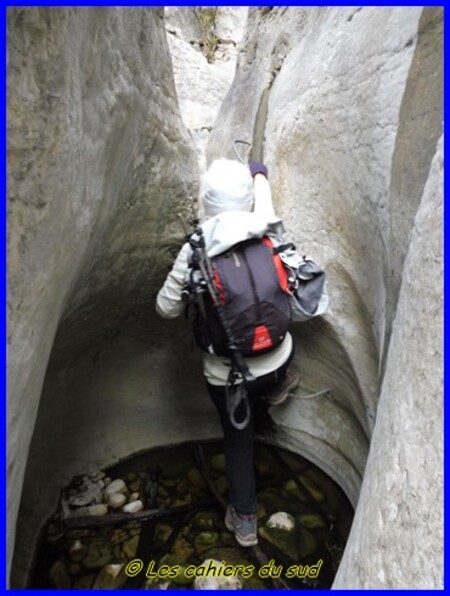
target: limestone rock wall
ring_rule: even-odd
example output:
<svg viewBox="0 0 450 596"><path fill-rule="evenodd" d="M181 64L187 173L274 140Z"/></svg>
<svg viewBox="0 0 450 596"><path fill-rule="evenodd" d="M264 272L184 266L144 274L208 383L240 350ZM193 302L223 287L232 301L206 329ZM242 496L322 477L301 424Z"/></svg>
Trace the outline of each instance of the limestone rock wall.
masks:
<svg viewBox="0 0 450 596"><path fill-rule="evenodd" d="M239 44L245 31L248 7L221 7L197 7L193 9L170 7L166 7L165 14L167 37L172 56L175 81L182 118L191 135L196 151L201 171L205 171L205 148L216 120L217 113L234 77Z"/></svg>
<svg viewBox="0 0 450 596"><path fill-rule="evenodd" d="M357 525L350 540L338 587L440 587L442 542L439 530L426 541L427 550L417 549L413 558L408 543L426 535L428 522L421 517L427 502L436 509L430 517L435 531L443 523L440 509L441 341L441 244L434 246L433 280L427 303L412 307L411 300L421 283L408 280L421 262L418 256L421 228L439 238L441 194L437 188L438 168L429 184L437 190L424 192L442 128L442 10L433 8L276 8L250 9L247 34L240 51L235 79L220 112L208 146L209 161L226 153L230 158L233 138L246 138L254 142L253 156L267 162L277 212L284 220L289 235L303 251L326 266L331 308L324 320L297 327L296 334L304 395L329 386L331 393L315 400L292 400L274 415L279 424L278 441L307 455L332 475L356 504L363 476L363 495L357 509ZM417 407L427 383L430 389L426 409ZM433 444L430 467L423 466L428 441ZM376 432L367 471L364 475L368 446L375 428ZM409 571L432 566L422 580ZM435 502L426 487L437 482ZM401 362L403 369L398 381L393 379ZM387 520L394 523L386 537ZM410 347L415 340L418 353Z"/></svg>
<svg viewBox="0 0 450 596"><path fill-rule="evenodd" d="M12 8L8 10L8 269L9 273L8 316L8 458L9 558L14 544L15 527L26 464L51 348L54 344L53 359L69 365L98 342L110 342L119 328L137 316L145 320L152 308L152 278L164 276L174 245L179 245L182 235L175 221L177 209L186 214L190 197L196 194L197 164L179 114L161 9ZM42 524L49 511L49 500L61 484L61 469L76 458L73 451L68 451L64 439L73 429L69 421L80 422L73 412L85 412L86 401L67 402L68 396L60 393L49 412L41 401L40 419L41 442L51 447L48 459L29 463L29 474L39 476L47 489L39 493L40 484L32 484L24 491L25 509L31 510L34 502L44 503L38 515L24 522L25 533L18 540L16 575L23 579L23 567L29 566L38 523ZM109 430L107 423L95 429L97 438ZM61 437L62 443L51 442L51 429ZM60 322L58 337L54 345L55 333Z"/></svg>
<svg viewBox="0 0 450 596"><path fill-rule="evenodd" d="M443 405L442 394L443 370L441 361L443 289L442 252L443 248L442 227L443 216L442 193L443 156L440 142L415 220L403 273L399 299L381 392L376 422L357 511L348 544L334 584L335 588L367 588L428 589L443 587Z"/></svg>

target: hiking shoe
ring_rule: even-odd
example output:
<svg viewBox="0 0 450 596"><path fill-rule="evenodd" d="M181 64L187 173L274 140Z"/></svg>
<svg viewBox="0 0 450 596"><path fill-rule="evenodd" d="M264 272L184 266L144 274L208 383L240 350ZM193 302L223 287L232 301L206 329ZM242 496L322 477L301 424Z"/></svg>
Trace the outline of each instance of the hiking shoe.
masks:
<svg viewBox="0 0 450 596"><path fill-rule="evenodd" d="M286 400L290 392L298 386L300 378L299 370L296 363L292 362L288 368L286 374L282 380L276 385L272 389L268 390L265 396L267 401L270 406L280 405Z"/></svg>
<svg viewBox="0 0 450 596"><path fill-rule="evenodd" d="M228 530L234 533L237 541L241 546L246 547L253 546L258 544L257 531L257 519L255 514L239 514L232 505L228 505L226 511L225 520L225 524Z"/></svg>

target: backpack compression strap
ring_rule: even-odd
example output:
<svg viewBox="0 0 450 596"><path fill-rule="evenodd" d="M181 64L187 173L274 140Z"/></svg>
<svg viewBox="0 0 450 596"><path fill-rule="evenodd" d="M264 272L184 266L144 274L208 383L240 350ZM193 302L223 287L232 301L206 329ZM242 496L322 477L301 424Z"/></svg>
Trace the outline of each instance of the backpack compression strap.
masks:
<svg viewBox="0 0 450 596"><path fill-rule="evenodd" d="M202 229L199 225L191 236L189 242L193 251L193 262L198 265L222 327L227 337L228 348L230 351L232 366L227 380L226 391L227 410L229 415L231 424L238 430L245 428L248 424L250 419L250 409L245 384L254 380L254 376L250 372L236 341L226 318L214 280L214 275L210 261L207 255ZM244 420L238 424L235 418L235 413L242 400L246 409L246 414ZM242 382L238 386L234 385L239 373L242 378Z"/></svg>

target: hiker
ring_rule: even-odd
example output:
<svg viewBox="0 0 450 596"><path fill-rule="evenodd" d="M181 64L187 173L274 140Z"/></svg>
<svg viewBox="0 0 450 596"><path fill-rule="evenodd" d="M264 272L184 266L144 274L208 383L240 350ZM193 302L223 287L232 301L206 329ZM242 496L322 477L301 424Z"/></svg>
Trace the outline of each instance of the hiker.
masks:
<svg viewBox="0 0 450 596"><path fill-rule="evenodd" d="M232 424L226 402L227 388L231 365L230 359L216 354L205 344L203 354L203 369L209 395L218 411L223 429L229 491L225 520L226 527L233 532L238 543L246 547L257 544L256 499L256 484L254 468L254 417L259 398L266 399L269 405L280 405L298 384L299 374L294 361L294 343L291 334L287 331L280 344L274 348L244 360L254 380L246 384L247 400L239 403L234 414L237 422L244 418L247 405L249 419L244 428L236 428L237 424ZM266 166L259 162L250 162L249 166L232 160L220 159L214 161L204 176L201 194L201 206L204 211L204 220L201 226L207 252L209 256L221 254L240 242L253 238L261 238L267 231L275 237L282 227L280 219L275 216ZM166 318L175 318L183 312L185 307L182 296L192 258L192 247L188 242L183 245L165 282L158 294L156 304L157 313ZM266 340L263 333L262 342Z"/></svg>

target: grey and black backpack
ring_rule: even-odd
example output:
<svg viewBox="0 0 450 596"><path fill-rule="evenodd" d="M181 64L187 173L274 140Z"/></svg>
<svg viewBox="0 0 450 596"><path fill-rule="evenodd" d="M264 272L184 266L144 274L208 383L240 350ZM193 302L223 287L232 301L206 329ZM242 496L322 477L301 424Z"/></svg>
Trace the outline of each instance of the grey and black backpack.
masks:
<svg viewBox="0 0 450 596"><path fill-rule="evenodd" d="M252 357L267 353L279 346L286 335L291 317L290 302L291 293L288 287L288 274L276 250L268 237L243 241L224 252L210 259L216 292L224 315L243 357ZM217 311L208 292L204 292L201 299L194 300L193 330L197 342L203 350L222 356L229 356L228 339L216 311ZM197 299L200 294L197 289Z"/></svg>

